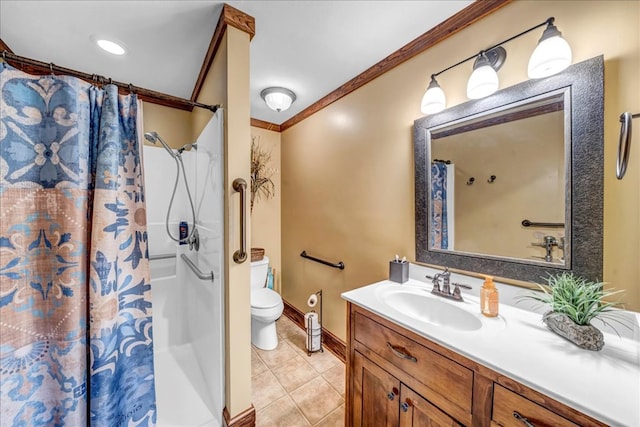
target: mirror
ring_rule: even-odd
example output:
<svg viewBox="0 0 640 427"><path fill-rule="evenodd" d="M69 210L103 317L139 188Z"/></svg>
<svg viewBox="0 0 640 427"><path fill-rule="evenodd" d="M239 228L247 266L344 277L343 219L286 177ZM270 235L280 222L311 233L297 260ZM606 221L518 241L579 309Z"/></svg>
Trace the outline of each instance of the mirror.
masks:
<svg viewBox="0 0 640 427"><path fill-rule="evenodd" d="M484 99L465 103L415 121L414 128L414 143L416 170L416 261L528 281L539 281L548 274L568 270L592 280L602 280L603 110L603 59L598 57L572 66L560 74L541 80L530 80L500 91Z"/></svg>

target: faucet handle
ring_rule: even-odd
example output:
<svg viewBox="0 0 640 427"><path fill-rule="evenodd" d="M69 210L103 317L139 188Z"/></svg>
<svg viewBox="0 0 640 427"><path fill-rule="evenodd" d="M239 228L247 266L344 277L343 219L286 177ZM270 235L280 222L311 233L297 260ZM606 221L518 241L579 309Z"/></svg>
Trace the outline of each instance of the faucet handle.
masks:
<svg viewBox="0 0 640 427"><path fill-rule="evenodd" d="M433 286L432 292L437 291L439 292L440 290L439 280L441 276L441 273L438 273L433 276L427 275L425 277L432 280Z"/></svg>
<svg viewBox="0 0 640 427"><path fill-rule="evenodd" d="M472 287L468 285L464 284L456 283L452 283L454 287L453 294L452 292L453 299L460 301L462 301L463 300L460 289L461 287L467 289L472 289Z"/></svg>

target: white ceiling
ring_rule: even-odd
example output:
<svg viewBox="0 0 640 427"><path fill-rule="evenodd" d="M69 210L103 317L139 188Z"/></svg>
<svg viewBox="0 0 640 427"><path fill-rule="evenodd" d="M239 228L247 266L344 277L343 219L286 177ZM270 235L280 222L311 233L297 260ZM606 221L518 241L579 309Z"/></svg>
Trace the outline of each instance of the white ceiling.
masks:
<svg viewBox="0 0 640 427"><path fill-rule="evenodd" d="M406 44L473 2L452 0L394 1L322 1L233 0L225 2L254 17L256 22L256 34L251 44L251 114L253 118L280 124ZM28 1L0 0L0 37L16 54L93 74L98 74L141 87L185 98L190 98L224 2L207 0L195 1ZM279 113L269 110L259 96L260 90L270 86L284 86L297 93L297 100L288 111ZM124 42L128 50L127 56L117 57L103 52L90 41L90 35L101 35Z"/></svg>

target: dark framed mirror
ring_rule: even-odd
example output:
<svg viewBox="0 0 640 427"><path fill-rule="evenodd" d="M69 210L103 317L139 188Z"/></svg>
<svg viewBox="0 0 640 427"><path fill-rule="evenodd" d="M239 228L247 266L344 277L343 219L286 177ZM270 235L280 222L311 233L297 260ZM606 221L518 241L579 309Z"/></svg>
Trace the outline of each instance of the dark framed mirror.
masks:
<svg viewBox="0 0 640 427"><path fill-rule="evenodd" d="M416 227L416 261L519 280L538 282L549 274L570 271L592 280L602 280L603 162L603 60L601 56L571 66L560 74L539 80L530 80L499 91L484 99L465 103L414 121Z"/></svg>

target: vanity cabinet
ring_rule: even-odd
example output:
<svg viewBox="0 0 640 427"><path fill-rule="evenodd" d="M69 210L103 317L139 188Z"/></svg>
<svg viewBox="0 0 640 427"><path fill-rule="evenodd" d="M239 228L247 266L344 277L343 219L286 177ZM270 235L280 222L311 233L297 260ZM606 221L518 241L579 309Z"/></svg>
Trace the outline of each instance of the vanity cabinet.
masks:
<svg viewBox="0 0 640 427"><path fill-rule="evenodd" d="M414 426L449 426L453 427L459 425L455 420L437 408L424 398L395 377L357 352L354 356L354 393L352 425L361 426L409 427Z"/></svg>
<svg viewBox="0 0 640 427"><path fill-rule="evenodd" d="M606 425L453 351L399 326L363 308L348 302L349 321L348 328L346 425L355 427L366 426L456 426L460 425L484 427L602 426Z"/></svg>

